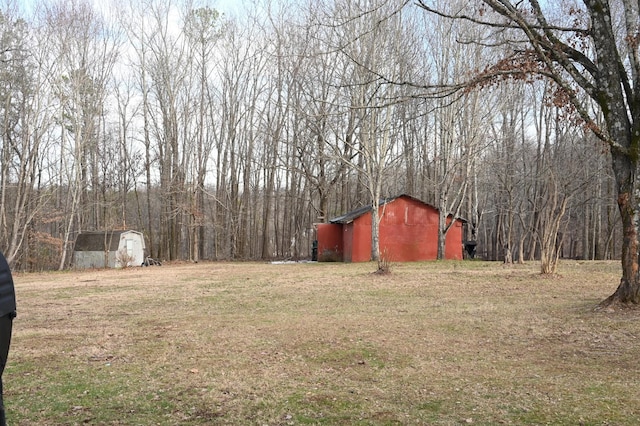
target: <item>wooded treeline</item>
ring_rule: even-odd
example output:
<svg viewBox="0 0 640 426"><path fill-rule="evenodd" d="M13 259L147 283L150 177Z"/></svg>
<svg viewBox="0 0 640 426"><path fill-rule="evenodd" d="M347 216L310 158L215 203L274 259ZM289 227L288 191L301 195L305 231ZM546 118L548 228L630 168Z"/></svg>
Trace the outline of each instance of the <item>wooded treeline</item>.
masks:
<svg viewBox="0 0 640 426"><path fill-rule="evenodd" d="M459 91L446 98L448 84L486 68L492 59L484 47L492 41L491 30L425 13L410 2L397 0L253 1L251 9L232 17L220 15L210 3L173 0L146 0L101 6L82 0L45 0L27 10L5 1L0 19L0 248L16 268L30 270L67 268L71 264L73 243L79 231L131 228L145 233L150 256L166 260L306 258L312 253L313 225L385 197L406 193L468 220L466 240L477 240L479 257L510 262L561 256L586 259L619 258L620 228L607 148L571 118L559 91L543 80L504 80L500 85ZM443 86L443 96L425 95L425 85ZM449 1L443 8L456 9L458 1Z"/></svg>

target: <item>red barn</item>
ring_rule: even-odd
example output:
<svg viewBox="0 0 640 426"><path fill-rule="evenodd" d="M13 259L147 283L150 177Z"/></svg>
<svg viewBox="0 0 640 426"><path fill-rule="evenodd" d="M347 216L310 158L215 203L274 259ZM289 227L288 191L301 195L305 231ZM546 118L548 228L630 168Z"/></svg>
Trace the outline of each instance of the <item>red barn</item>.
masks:
<svg viewBox="0 0 640 426"><path fill-rule="evenodd" d="M401 195L381 201L379 212L381 216L379 231L380 253L387 253L390 260L395 262L429 260L437 259L438 210L432 206L408 195ZM371 221L370 206L366 206L317 226L318 261L334 261L361 262L371 260ZM463 259L463 219L457 219L446 235L445 259Z"/></svg>

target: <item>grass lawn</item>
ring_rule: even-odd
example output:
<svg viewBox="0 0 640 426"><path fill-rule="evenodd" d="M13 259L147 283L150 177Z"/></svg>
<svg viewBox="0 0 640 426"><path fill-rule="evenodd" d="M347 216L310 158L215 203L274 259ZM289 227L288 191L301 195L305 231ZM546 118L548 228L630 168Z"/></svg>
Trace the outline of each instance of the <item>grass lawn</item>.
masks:
<svg viewBox="0 0 640 426"><path fill-rule="evenodd" d="M157 267L15 275L18 309L9 361L3 377L9 425L316 425L493 424L640 425L640 346L640 310L594 312L593 307L614 291L620 276L619 262L562 262L556 278L541 278L536 263L505 268L501 263L471 262L396 263L390 275L375 275L376 264L310 264L222 263L176 264Z"/></svg>

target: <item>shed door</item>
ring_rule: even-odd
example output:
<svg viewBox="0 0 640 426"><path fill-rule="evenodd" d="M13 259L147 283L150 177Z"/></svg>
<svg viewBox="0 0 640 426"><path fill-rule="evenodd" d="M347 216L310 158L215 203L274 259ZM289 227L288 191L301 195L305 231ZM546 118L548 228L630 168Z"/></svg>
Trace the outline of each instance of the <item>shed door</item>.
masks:
<svg viewBox="0 0 640 426"><path fill-rule="evenodd" d="M134 240L130 239L127 239L125 240L126 244L126 248L128 256L133 257L134 255Z"/></svg>

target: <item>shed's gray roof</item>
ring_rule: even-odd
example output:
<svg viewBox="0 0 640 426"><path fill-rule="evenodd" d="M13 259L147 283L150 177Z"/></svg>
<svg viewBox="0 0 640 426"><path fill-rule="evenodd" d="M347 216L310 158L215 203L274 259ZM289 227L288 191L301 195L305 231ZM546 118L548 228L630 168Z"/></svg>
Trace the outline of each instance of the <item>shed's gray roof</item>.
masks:
<svg viewBox="0 0 640 426"><path fill-rule="evenodd" d="M77 236L74 249L76 251L117 251L119 246L120 238L123 233L132 232L136 231L121 230L116 231L96 231L82 232Z"/></svg>
<svg viewBox="0 0 640 426"><path fill-rule="evenodd" d="M371 205L367 205L369 206L364 206L338 217L329 220L330 223L339 224L346 224L351 222L357 218L371 211L372 207ZM383 205L383 202L381 200L380 205Z"/></svg>

